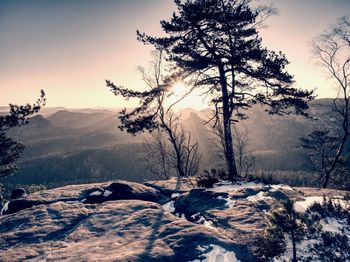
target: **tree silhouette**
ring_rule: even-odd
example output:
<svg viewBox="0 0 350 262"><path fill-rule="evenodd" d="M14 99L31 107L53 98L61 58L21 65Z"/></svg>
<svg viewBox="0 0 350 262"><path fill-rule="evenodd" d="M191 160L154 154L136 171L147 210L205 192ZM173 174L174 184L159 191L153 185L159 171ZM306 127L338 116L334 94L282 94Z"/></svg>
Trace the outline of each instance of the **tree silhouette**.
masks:
<svg viewBox="0 0 350 262"><path fill-rule="evenodd" d="M338 137L330 134L330 131L320 130L315 130L306 136L300 138L300 146L304 149L308 151L308 154L313 165L319 176L320 186L322 186L327 178L327 173L332 165L338 147L339 141Z"/></svg>
<svg viewBox="0 0 350 262"><path fill-rule="evenodd" d="M173 112L172 109L173 104L168 106L164 103L166 99L172 92L171 88L177 80L177 74L165 76L163 52L159 51L154 53L154 58L151 68L151 73L146 72L145 68L138 67L144 81L149 89L143 92L131 90L115 84L107 80L107 85L115 95L124 97L125 99L134 98L139 99L139 106L129 112L125 109L120 112L119 117L121 121L120 130L125 130L129 133L135 135L146 130L150 131L157 130L166 137L171 146L171 150L164 152L164 145L161 140L153 141L155 145L147 148L152 150L157 149L160 156L167 158L166 162L174 169L175 167L178 177L188 177L196 174L199 169L201 158L199 151L198 144L191 141L191 133L184 131L180 123L180 115ZM164 163L160 164L164 169Z"/></svg>
<svg viewBox="0 0 350 262"><path fill-rule="evenodd" d="M11 104L9 105L10 109L8 114L2 115L0 117L0 178L7 176L13 173L18 167L13 163L19 159L23 151L24 147L21 143L14 141L9 137L7 136L6 132L12 128L21 126L27 124L31 115L40 111L41 107L46 103L45 94L43 90L41 90L41 94L39 99L32 105L28 104L20 106Z"/></svg>
<svg viewBox="0 0 350 262"><path fill-rule="evenodd" d="M313 52L316 58L320 60L320 65L325 68L330 77L334 82L337 89L337 96L333 101L330 111L340 121L340 125L338 125L338 146L330 165L325 171L325 178L322 187L326 188L343 155L345 146L350 134L350 17L348 16L340 18L337 24L333 25L315 39L313 46Z"/></svg>
<svg viewBox="0 0 350 262"><path fill-rule="evenodd" d="M272 8L262 7L255 9L250 8L250 0L189 0L185 1L175 0L179 13L174 13L170 21L161 21L162 30L166 33L166 37L153 37L137 31L138 39L144 43L152 45L159 49L166 50L167 59L176 63L180 75L187 79L191 79L194 83L194 87L204 88L204 95L211 95L211 103L215 108L216 115L221 115L225 141L225 159L231 181L238 177L234 154L231 126L234 121L238 121L245 118L244 110L258 103L268 106L269 114L287 114L291 113L304 114L304 110L308 108L307 101L312 99L312 92L300 90L293 87L293 77L284 70L288 61L282 53L277 53L262 47L262 40L259 36L258 31L262 26L264 21L273 13ZM152 99L157 91L145 95L145 99Z"/></svg>
<svg viewBox="0 0 350 262"><path fill-rule="evenodd" d="M296 244L304 238L305 232L305 226L303 223L302 215L296 212L294 208L294 202L289 199L282 202L282 207L273 209L268 215L269 222L274 226L278 227L282 232L288 234L291 240L292 244L292 251L293 255L292 260L293 262L297 262L297 251Z"/></svg>
<svg viewBox="0 0 350 262"><path fill-rule="evenodd" d="M237 164L237 171L240 176L247 176L250 170L256 163L256 159L251 153L248 148L250 143L248 134L249 134L247 127L243 124L239 129L238 125L232 125L232 132L235 138L234 143L234 148L235 160ZM213 125L210 125L209 132L213 134L212 143L211 143L215 150L216 154L221 160L225 159L225 145L224 129L222 125L222 121L216 119L211 120L217 122Z"/></svg>
<svg viewBox="0 0 350 262"><path fill-rule="evenodd" d="M143 144L144 152L141 153L140 160L145 163L145 170L149 172L151 175L155 175L162 179L169 179L171 174L171 168L169 158L169 144L166 135L162 131L162 130L158 128L150 134L151 138L145 140Z"/></svg>

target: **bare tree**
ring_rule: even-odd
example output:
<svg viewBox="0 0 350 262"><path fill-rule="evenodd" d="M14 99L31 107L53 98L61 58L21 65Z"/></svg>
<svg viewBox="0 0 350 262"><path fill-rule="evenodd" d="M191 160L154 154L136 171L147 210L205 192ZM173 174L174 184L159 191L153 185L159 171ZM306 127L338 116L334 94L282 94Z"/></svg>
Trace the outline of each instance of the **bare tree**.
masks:
<svg viewBox="0 0 350 262"><path fill-rule="evenodd" d="M315 130L306 136L300 138L300 146L308 152L309 160L312 164L315 172L317 172L319 181L322 187L326 177L327 171L332 165L334 156L338 147L339 142L339 138L331 135L329 130Z"/></svg>
<svg viewBox="0 0 350 262"><path fill-rule="evenodd" d="M146 130L153 131L158 129L158 134L165 137L158 137L157 134L152 136L153 140L147 148L152 152L158 150L157 154L161 159L150 158L148 162L149 168L154 169L162 168L163 170L167 170L169 165L176 170L178 177L188 177L197 173L199 169L201 159L197 143L191 142L191 133L184 131L180 123L180 114L175 114L172 110L173 104L169 106L165 106L165 100L172 92L171 87L177 79L175 75L165 76L164 69L164 62L162 51L157 51L153 53L154 59L151 65L151 71L149 72L142 67L138 67L143 80L150 89L146 91L142 92L135 91L118 86L107 80L107 86L110 87L114 94L122 96L127 99L132 98L138 98L140 105L128 113L124 109L120 114L121 125L119 128L122 130L126 129L128 133L135 135ZM170 173L164 173L164 176L168 177Z"/></svg>
<svg viewBox="0 0 350 262"><path fill-rule="evenodd" d="M246 176L251 168L255 165L256 159L249 150L249 138L248 134L249 134L247 127L243 124L240 125L240 129L236 124L232 126L232 133L235 135L234 146L235 162L236 160L238 174L241 176ZM224 129L222 124L220 120L214 120L217 122L213 125L209 125L210 127L209 132L213 133L212 144L215 149L217 156L224 161L225 157L225 142Z"/></svg>
<svg viewBox="0 0 350 262"><path fill-rule="evenodd" d="M197 142L193 143L192 138L191 132L185 132L182 127L178 122L172 125L174 126L175 124L174 131L178 133L175 135L177 147L180 153L179 153L183 167L183 170L186 177L195 176L199 171L202 157L199 150L199 146Z"/></svg>
<svg viewBox="0 0 350 262"><path fill-rule="evenodd" d="M213 135L211 138L211 146L212 146L216 156L221 160L224 162L225 160L225 141L223 125L221 124L220 120L217 120L210 117L210 122L216 122L214 123L210 123L207 130ZM208 122L203 122L204 125L208 124ZM220 115L216 115L217 118Z"/></svg>
<svg viewBox="0 0 350 262"><path fill-rule="evenodd" d="M319 64L327 70L329 76L334 82L335 86L337 89L337 96L334 100L330 108L331 113L334 114L341 124L337 128L336 132L339 139L338 147L329 167L325 171L325 175L322 187L326 188L338 165L344 152L344 148L350 134L350 51L350 19L348 15L338 20L337 24L331 26L315 39L313 46L313 52L320 62Z"/></svg>
<svg viewBox="0 0 350 262"><path fill-rule="evenodd" d="M146 169L150 174L158 176L161 179L169 179L171 175L171 168L169 162L169 144L165 135L163 131L159 128L151 133L151 137L145 140L143 144L145 152L141 153L140 160L145 163Z"/></svg>
<svg viewBox="0 0 350 262"><path fill-rule="evenodd" d="M160 128L159 128L151 133L151 137L144 142L145 152L141 155L140 160L145 162L147 170L153 174L157 175L161 179L168 179L175 173L179 176L190 177L198 174L202 157L199 150L199 146L197 142L193 143L191 132L184 131L179 121L179 116L175 116L171 113L168 120L168 124L169 130L166 131Z"/></svg>
<svg viewBox="0 0 350 262"><path fill-rule="evenodd" d="M145 162L148 170L158 175L159 177L168 179L174 172L180 177L189 177L194 176L200 171L201 156L198 143L192 141L192 137L191 132L184 130L180 122L181 115L170 112L164 118L164 124L163 128L159 128L151 133L151 138L147 140L145 144L146 150L145 155L140 159Z"/></svg>
<svg viewBox="0 0 350 262"><path fill-rule="evenodd" d="M249 149L249 132L246 126L242 124L240 129L237 125L233 125L233 132L235 135L235 153L238 170L239 174L242 176L246 176L249 172L250 169L254 166L256 162L256 158L252 155Z"/></svg>

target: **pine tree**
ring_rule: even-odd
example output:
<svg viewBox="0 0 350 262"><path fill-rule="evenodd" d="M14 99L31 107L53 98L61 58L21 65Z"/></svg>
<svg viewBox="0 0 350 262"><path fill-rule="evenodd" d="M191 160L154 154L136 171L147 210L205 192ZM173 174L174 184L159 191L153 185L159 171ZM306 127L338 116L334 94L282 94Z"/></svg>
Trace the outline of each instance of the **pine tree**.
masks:
<svg viewBox="0 0 350 262"><path fill-rule="evenodd" d="M159 49L166 50L168 60L176 63L180 74L187 79L193 79L195 87L203 88L205 94L211 95L211 103L216 111L216 116L221 115L225 141L225 158L228 172L232 181L239 176L236 168L231 128L233 122L247 117L244 110L258 103L267 106L269 113L274 114L287 114L292 113L305 114L304 110L308 108L307 101L312 98L312 92L300 90L293 87L293 77L284 70L289 62L281 52L277 53L262 47L262 41L258 31L265 19L274 12L269 8L263 8L251 9L249 0L175 0L178 10L172 17L171 21L161 21L162 30L166 33L166 37L154 37L138 31L138 39L146 44L150 44ZM155 92L147 94L147 99L153 99Z"/></svg>
<svg viewBox="0 0 350 262"><path fill-rule="evenodd" d="M44 91L41 91L40 98L32 105L28 104L20 106L16 105L10 104L10 110L8 114L2 115L0 117L0 178L7 176L13 173L17 168L15 163L20 157L24 149L24 145L18 142L14 141L9 137L8 137L6 132L11 129L17 127L27 124L31 115L40 111L41 107L44 105L46 100Z"/></svg>
<svg viewBox="0 0 350 262"><path fill-rule="evenodd" d="M339 143L339 138L330 134L330 131L326 130L315 130L306 136L300 138L300 146L307 151L311 161L314 167L315 171L317 171L319 175L320 186L324 185L325 181L333 162ZM338 161L338 167L339 165L341 161Z"/></svg>
<svg viewBox="0 0 350 262"><path fill-rule="evenodd" d="M297 262L297 254L296 245L299 241L303 239L305 232L304 226L300 219L301 215L295 211L294 206L294 202L289 199L282 203L282 207L273 209L269 215L269 220L271 224L277 227L284 233L288 234L292 242L292 246L293 256L292 261Z"/></svg>

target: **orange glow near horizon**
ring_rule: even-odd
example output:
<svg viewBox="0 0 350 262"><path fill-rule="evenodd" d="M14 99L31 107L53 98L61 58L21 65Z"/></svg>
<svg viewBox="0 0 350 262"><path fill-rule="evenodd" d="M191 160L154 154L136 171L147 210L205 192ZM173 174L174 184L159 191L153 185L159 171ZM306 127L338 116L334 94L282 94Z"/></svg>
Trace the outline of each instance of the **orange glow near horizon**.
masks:
<svg viewBox="0 0 350 262"><path fill-rule="evenodd" d="M138 104L136 100L126 101L119 97L115 97L104 84L106 79L134 90L144 90L145 86L136 69L138 65L147 65L151 59L151 48L137 41L135 31L138 29L151 35L163 35L159 22L163 19L168 20L176 9L173 0L134 0L132 1L72 1L69 5L64 1L32 1L19 4L14 1L0 1L0 30L2 38L0 45L0 106L10 103L21 104L35 101L41 89L45 90L47 97L47 107L60 106L70 108L105 107L132 107ZM268 27L260 31L263 41L263 45L272 50L283 51L291 63L286 69L295 76L296 87L311 90L317 88L318 98L334 97L336 93L333 82L328 79L324 71L315 65L317 61L311 59L310 44L312 39L339 17L345 15L344 10L350 10L350 1L340 0L336 4L325 0L298 1L280 0L261 0L262 4L274 3L275 7L279 9L279 15L269 18ZM179 108L188 108L202 109L209 106L200 95L203 90L197 89L175 106ZM188 87L175 84L174 89L174 99L187 91Z"/></svg>

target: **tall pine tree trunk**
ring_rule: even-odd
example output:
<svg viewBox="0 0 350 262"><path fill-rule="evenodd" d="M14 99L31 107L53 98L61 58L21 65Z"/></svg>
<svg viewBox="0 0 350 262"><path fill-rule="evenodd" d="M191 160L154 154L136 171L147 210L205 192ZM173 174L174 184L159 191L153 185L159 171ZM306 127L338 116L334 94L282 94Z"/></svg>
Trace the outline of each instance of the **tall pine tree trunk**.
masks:
<svg viewBox="0 0 350 262"><path fill-rule="evenodd" d="M220 75L220 81L222 92L223 115L224 138L225 148L224 147L225 153L225 159L230 180L232 181L239 176L238 174L234 156L233 144L231 128L231 116L229 103L229 99L227 87L227 82L225 74L223 65L220 64L218 67Z"/></svg>

